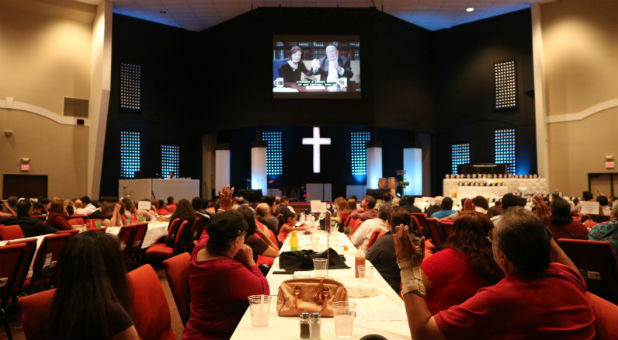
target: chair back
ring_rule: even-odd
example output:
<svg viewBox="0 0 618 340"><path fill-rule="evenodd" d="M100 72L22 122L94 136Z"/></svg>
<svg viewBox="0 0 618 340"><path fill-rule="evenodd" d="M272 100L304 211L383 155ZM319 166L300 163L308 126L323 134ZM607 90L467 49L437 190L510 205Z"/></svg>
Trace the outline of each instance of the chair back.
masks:
<svg viewBox="0 0 618 340"><path fill-rule="evenodd" d="M616 320L618 320L618 306L598 296L588 292L587 295L590 300L595 318L595 326L597 334L596 339L618 339L618 327L616 327Z"/></svg>
<svg viewBox="0 0 618 340"><path fill-rule="evenodd" d="M446 241L454 232L454 221L446 220L442 220L440 223L441 228L440 228L443 233L442 235L444 240Z"/></svg>
<svg viewBox="0 0 618 340"><path fill-rule="evenodd" d="M178 231L178 227L179 227L181 222L180 218L175 218L177 219L172 220L169 225L168 228L168 233L166 241L166 245L170 247L174 247L176 235Z"/></svg>
<svg viewBox="0 0 618 340"><path fill-rule="evenodd" d="M134 234L132 240L131 246L131 250L134 254L140 251L147 231L148 229L148 223L139 223L134 225Z"/></svg>
<svg viewBox="0 0 618 340"><path fill-rule="evenodd" d="M48 339L47 327L49 318L49 313L56 289L50 289L37 293L18 298L18 305L20 306L22 323L26 339Z"/></svg>
<svg viewBox="0 0 618 340"><path fill-rule="evenodd" d="M189 221L184 219L178 228L174 242L174 254L178 254L188 250L189 244L192 244L193 238L189 237L190 229Z"/></svg>
<svg viewBox="0 0 618 340"><path fill-rule="evenodd" d="M349 223L350 229L351 227L350 235L354 234L354 233L359 227L362 223L363 222L361 219L357 218L352 218Z"/></svg>
<svg viewBox="0 0 618 340"><path fill-rule="evenodd" d="M60 230L56 233L59 234L70 234L68 235L73 236L79 233L79 229L71 229L69 230Z"/></svg>
<svg viewBox="0 0 618 340"><path fill-rule="evenodd" d="M423 235L423 227L420 223L419 219L412 213L410 215L412 222L412 224L415 226L410 226L410 228L414 228L416 230L417 236L422 237Z"/></svg>
<svg viewBox="0 0 618 340"><path fill-rule="evenodd" d="M23 259L20 264L16 278L14 293L20 293L23 289L24 283L26 279L30 266L31 265L37 249L37 238L29 238L31 239L26 239L9 241L7 244L25 244L25 255Z"/></svg>
<svg viewBox="0 0 618 340"><path fill-rule="evenodd" d="M170 258L163 261L168 282L170 286L176 306L183 323L186 325L190 315L190 292L188 279L191 255L189 253L185 252Z"/></svg>
<svg viewBox="0 0 618 340"><path fill-rule="evenodd" d="M0 226L0 239L3 240L10 240L24 238L24 235L22 230L20 226L18 225L7 225L3 226Z"/></svg>
<svg viewBox="0 0 618 340"><path fill-rule="evenodd" d="M416 217L419 223L420 228L424 236L428 237L432 237L430 232L429 227L427 220L428 219L426 214L424 213L409 213L413 216Z"/></svg>
<svg viewBox="0 0 618 340"><path fill-rule="evenodd" d="M132 238L134 229L134 225L126 225L121 227L117 236L118 239L120 243L120 248L124 255L128 254L130 247L132 243Z"/></svg>
<svg viewBox="0 0 618 340"><path fill-rule="evenodd" d="M559 239L558 244L573 262L586 281L588 291L597 295L613 303L618 303L618 266L615 253L610 243L606 241L578 240L579 239Z"/></svg>
<svg viewBox="0 0 618 340"><path fill-rule="evenodd" d="M127 278L127 282L129 289L129 294L133 308L131 317L141 339L153 339L170 340L175 339L171 326L171 320L170 313L166 298L157 275L152 266L146 264L128 273Z"/></svg>
<svg viewBox="0 0 618 340"><path fill-rule="evenodd" d="M376 228L371 234L368 242L367 249L368 249L381 237L389 231L380 228Z"/></svg>
<svg viewBox="0 0 618 340"><path fill-rule="evenodd" d="M69 218L68 221L70 225L84 225L85 223L84 218L79 217L77 218Z"/></svg>
<svg viewBox="0 0 618 340"><path fill-rule="evenodd" d="M39 284L44 283L44 280L51 280L55 274L57 266L57 262L64 247L67 241L71 235L66 233L56 234L45 236L40 245L33 264L33 274L31 279L30 290L31 291Z"/></svg>
<svg viewBox="0 0 618 340"><path fill-rule="evenodd" d="M439 230L439 226L438 222L434 219L428 218L430 219L426 219L427 224L431 233L433 244L436 246L437 250L442 249L442 245L443 241L442 236Z"/></svg>
<svg viewBox="0 0 618 340"><path fill-rule="evenodd" d="M14 244L10 245L0 246L0 265L0 308L4 308L13 292L20 266L25 254L26 244Z"/></svg>

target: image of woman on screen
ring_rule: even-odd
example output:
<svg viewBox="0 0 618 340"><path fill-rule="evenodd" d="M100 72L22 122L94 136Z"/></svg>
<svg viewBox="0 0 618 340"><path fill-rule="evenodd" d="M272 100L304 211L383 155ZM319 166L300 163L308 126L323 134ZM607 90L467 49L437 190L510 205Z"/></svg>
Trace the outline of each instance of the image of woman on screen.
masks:
<svg viewBox="0 0 618 340"><path fill-rule="evenodd" d="M279 76L283 78L285 82L296 82L301 80L301 72L308 76L312 75L314 73L307 69L305 65L302 61L302 49L298 46L294 46L290 48L288 61L281 66L278 70Z"/></svg>

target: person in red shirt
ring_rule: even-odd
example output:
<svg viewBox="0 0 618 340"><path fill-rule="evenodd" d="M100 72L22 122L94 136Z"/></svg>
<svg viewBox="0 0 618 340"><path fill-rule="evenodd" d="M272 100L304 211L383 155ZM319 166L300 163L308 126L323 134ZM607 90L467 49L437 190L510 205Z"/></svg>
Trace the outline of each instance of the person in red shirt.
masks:
<svg viewBox="0 0 618 340"><path fill-rule="evenodd" d="M190 310L190 317L183 334L183 339L229 339L246 310L248 306L248 296L260 294L270 295L270 290L267 281L255 263L251 248L244 243L248 225L240 213L236 211L226 211L216 215L207 228L208 240L205 247L202 242L194 249L190 264L189 284L191 297Z"/></svg>
<svg viewBox="0 0 618 340"><path fill-rule="evenodd" d="M587 239L588 230L580 221L574 221L571 215L571 208L569 203L565 200L561 198L557 198L553 200L551 208L552 213L551 222L549 226L553 234L553 238L556 240L560 238L583 239Z"/></svg>
<svg viewBox="0 0 618 340"><path fill-rule="evenodd" d="M454 233L449 238L446 244L447 248L434 254L422 262L421 267L423 274L423 283L427 291L426 301L431 313L436 313L463 302L473 295L481 288L498 282L504 275L493 259L491 243L487 239L488 232L493 228L493 224L485 214L474 212L461 213L455 221L453 229Z"/></svg>
<svg viewBox="0 0 618 340"><path fill-rule="evenodd" d="M425 300L425 288L422 282L422 272L419 267L423 257L423 239L419 248L413 245L406 226L399 226L394 241L402 279L402 292L412 336L416 339L430 338L435 339L521 339L525 338L542 339L593 339L596 334L594 324L595 317L586 294L585 282L572 262L553 240L544 220L520 207L515 207L508 210L488 236L492 243L493 257L506 276L495 285L481 289L473 296L464 302L432 315ZM541 198L537 196L535 203L539 216L546 217L548 209Z"/></svg>
<svg viewBox="0 0 618 340"><path fill-rule="evenodd" d="M173 196L169 196L168 198L167 196L167 206L166 204L167 210L171 213L175 212L174 211L177 207L176 203Z"/></svg>
<svg viewBox="0 0 618 340"><path fill-rule="evenodd" d="M172 214L171 213L170 211L166 209L166 206L163 200L159 200L157 201L153 201L157 203L156 204L155 206L157 210L156 210L158 215L162 215L163 216Z"/></svg>
<svg viewBox="0 0 618 340"><path fill-rule="evenodd" d="M59 199L54 199L51 204L48 217L46 223L50 226L60 230L71 230L72 228L69 222L67 217L68 215L64 207L64 202Z"/></svg>

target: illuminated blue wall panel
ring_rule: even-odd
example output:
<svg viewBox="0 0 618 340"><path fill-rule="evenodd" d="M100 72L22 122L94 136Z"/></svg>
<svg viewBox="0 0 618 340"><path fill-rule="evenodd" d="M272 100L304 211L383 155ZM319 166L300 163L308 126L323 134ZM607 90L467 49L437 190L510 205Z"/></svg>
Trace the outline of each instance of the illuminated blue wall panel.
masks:
<svg viewBox="0 0 618 340"><path fill-rule="evenodd" d="M499 129L494 131L494 156L496 164L507 164L507 173L512 174L516 174L517 167L516 160L516 134L515 129Z"/></svg>
<svg viewBox="0 0 618 340"><path fill-rule="evenodd" d="M451 174L458 174L458 165L463 164L470 164L470 143L462 143L460 144L452 144L451 149Z"/></svg>
<svg viewBox="0 0 618 340"><path fill-rule="evenodd" d="M120 134L121 139L120 148L120 178L135 178L135 172L140 172L141 163L140 132L128 131L121 131Z"/></svg>
<svg viewBox="0 0 618 340"><path fill-rule="evenodd" d="M268 176L277 176L282 174L283 165L282 158L282 131L266 131L262 133L262 141L266 141L268 144L266 150L266 172Z"/></svg>
<svg viewBox="0 0 618 340"><path fill-rule="evenodd" d="M169 177L170 172L174 171L175 177L180 177L179 167L180 155L180 146L170 145L161 145L161 175L165 178Z"/></svg>

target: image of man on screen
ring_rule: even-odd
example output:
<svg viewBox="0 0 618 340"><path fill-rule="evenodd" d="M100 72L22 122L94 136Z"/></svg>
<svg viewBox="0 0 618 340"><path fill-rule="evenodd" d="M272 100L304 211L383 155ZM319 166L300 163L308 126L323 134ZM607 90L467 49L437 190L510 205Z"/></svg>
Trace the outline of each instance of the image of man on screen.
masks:
<svg viewBox="0 0 618 340"><path fill-rule="evenodd" d="M337 47L333 45L328 45L326 48L326 57L322 57L320 60L314 59L311 65L313 73L320 74L321 76L321 80L330 83L336 82L338 78L344 77L349 79L353 76L353 72L351 70L350 59L344 56L340 56Z"/></svg>
<svg viewBox="0 0 618 340"><path fill-rule="evenodd" d="M289 82L296 82L301 80L301 72L308 76L313 75L313 72L307 69L305 65L301 60L302 56L302 49L298 46L294 46L290 48L288 61L283 64L278 70L279 77L282 77L286 83Z"/></svg>

